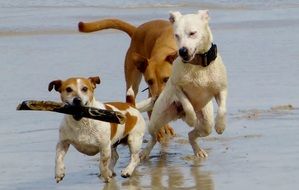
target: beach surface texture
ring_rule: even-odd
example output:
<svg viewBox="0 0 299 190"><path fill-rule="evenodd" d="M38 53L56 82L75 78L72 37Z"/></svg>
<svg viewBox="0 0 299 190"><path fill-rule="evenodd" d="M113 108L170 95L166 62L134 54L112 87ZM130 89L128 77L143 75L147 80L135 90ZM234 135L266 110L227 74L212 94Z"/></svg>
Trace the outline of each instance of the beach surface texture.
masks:
<svg viewBox="0 0 299 190"><path fill-rule="evenodd" d="M0 77L1 81L0 108L0 189L7 190L98 189L198 189L218 190L233 189L252 190L269 190L294 189L299 187L299 143L298 139L299 129L299 12L299 2L294 0L279 1L219 0L214 1L202 0L190 0L176 1L158 0L142 1L132 0L111 2L107 0L70 1L48 0L10 0L0 2ZM107 18L119 18L136 25L155 19L168 19L168 11L180 11L184 14L195 13L200 9L208 9L211 17L210 24L216 44L226 66L229 80L228 113L227 127L223 135L217 135L215 131L208 137L199 139L199 143L209 154L208 159L195 159L186 134L191 130L182 120L171 123L178 135L163 144L155 147L149 160L139 165L131 178L125 179L120 176L120 172L129 161L128 147L118 146L120 157L115 169L117 175L110 184L106 184L96 176L99 174L98 156L91 157L83 155L71 147L65 159L66 175L63 181L57 185L54 179L55 149L58 138L58 128L63 115L58 113L40 112L24 112L16 111L16 107L21 101L30 99L59 101L59 94L55 92L48 92L47 87L51 80L64 79L74 76L100 76L102 82L96 89L96 98L101 101L125 101L124 58L131 39L125 33L114 30L108 30L86 34L78 32L77 25L79 21L91 21ZM148 93L140 91L148 86L142 81L138 100L146 99ZM144 139L150 139L147 134Z"/></svg>

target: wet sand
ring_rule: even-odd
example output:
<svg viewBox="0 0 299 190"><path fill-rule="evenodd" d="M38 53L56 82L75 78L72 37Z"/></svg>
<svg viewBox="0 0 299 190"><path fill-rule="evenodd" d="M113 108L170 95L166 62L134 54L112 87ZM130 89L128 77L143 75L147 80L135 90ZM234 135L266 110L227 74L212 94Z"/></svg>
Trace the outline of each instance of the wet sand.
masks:
<svg viewBox="0 0 299 190"><path fill-rule="evenodd" d="M135 24L140 24L148 20L158 18L168 18L168 10L180 10L185 13L194 12L200 7L187 6L155 8L122 8L118 9L94 7L59 7L1 8L0 13L3 26L0 30L0 76L2 83L0 110L0 189L163 189L293 189L299 186L297 178L299 174L299 143L298 139L299 125L299 113L298 64L299 56L298 52L299 34L298 6L273 6L269 8L246 6L228 6L221 4L221 6L205 5L200 9L210 8L212 32L228 71L229 81L228 126L223 135L219 136L214 131L209 137L198 140L202 147L208 151L209 155L208 159L195 159L187 138L189 127L181 121L172 122L178 136L166 143L156 146L149 161L142 163L130 179L122 179L119 172L128 164L129 156L127 147L118 147L120 158L115 170L117 175L110 184L105 184L97 177L98 171L97 157L84 156L71 147L65 159L66 168L66 176L61 183L56 184L54 178L54 168L55 148L58 137L58 128L62 115L53 113L35 112L18 112L14 110L20 101L28 99L47 100L59 100L59 95L55 92L47 92L48 82L57 79L62 79L72 76L91 76L100 75L102 82L96 91L96 98L102 101L124 100L125 86L123 70L123 61L130 39L126 34L111 30L89 34L81 34L76 31L77 22L110 17L119 17ZM144 99L148 94L140 92L138 99ZM143 82L139 89L147 88Z"/></svg>

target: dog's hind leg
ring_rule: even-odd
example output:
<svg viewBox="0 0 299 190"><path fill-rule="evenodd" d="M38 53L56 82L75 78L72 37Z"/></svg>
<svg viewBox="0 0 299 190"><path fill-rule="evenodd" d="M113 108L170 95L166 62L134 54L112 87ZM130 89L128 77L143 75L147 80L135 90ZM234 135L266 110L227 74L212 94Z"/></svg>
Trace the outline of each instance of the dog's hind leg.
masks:
<svg viewBox="0 0 299 190"><path fill-rule="evenodd" d="M194 152L195 156L203 158L207 157L209 155L201 148L200 147L196 141L198 137L205 137L209 135L211 133L213 124L213 105L211 100L201 111L197 113L197 115L198 119L194 129L190 132L188 134L190 143Z"/></svg>
<svg viewBox="0 0 299 190"><path fill-rule="evenodd" d="M128 137L128 144L130 152L130 157L131 155L130 162L127 167L123 170L122 169L121 176L125 178L127 177L130 177L132 174L137 165L140 163L139 152L141 148L143 139L143 134L139 134L133 133L135 134L130 134Z"/></svg>
<svg viewBox="0 0 299 190"><path fill-rule="evenodd" d="M119 158L119 156L117 152L116 147L113 147L111 150L111 159L109 167L112 172L113 177L114 176L116 175L114 171L114 168L116 163Z"/></svg>
<svg viewBox="0 0 299 190"><path fill-rule="evenodd" d="M64 158L67 152L70 145L70 144L64 141L59 141L56 147L56 153L55 170L55 178L57 183L58 183L62 180L65 175L65 171Z"/></svg>

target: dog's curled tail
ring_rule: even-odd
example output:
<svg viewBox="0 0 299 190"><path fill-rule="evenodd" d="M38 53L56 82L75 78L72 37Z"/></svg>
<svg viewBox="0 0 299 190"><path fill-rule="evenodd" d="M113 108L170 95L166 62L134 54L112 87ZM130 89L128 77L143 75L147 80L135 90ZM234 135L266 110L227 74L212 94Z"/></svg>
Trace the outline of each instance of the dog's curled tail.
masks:
<svg viewBox="0 0 299 190"><path fill-rule="evenodd" d="M101 30L106 29L117 29L126 32L131 38L134 33L136 29L136 27L128 23L118 19L105 19L101 20L92 22L79 22L78 27L80 32L92 32Z"/></svg>

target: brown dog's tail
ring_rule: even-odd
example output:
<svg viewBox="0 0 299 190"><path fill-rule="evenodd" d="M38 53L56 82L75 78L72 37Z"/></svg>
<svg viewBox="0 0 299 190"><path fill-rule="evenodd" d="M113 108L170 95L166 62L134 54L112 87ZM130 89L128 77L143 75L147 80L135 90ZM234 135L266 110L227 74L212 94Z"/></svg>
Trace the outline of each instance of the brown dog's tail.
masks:
<svg viewBox="0 0 299 190"><path fill-rule="evenodd" d="M118 19L103 19L105 20L101 20L92 22L85 23L83 22L79 22L78 27L80 32L92 32L101 30L106 29L117 29L126 32L131 38L136 29L136 27L128 23Z"/></svg>
<svg viewBox="0 0 299 190"><path fill-rule="evenodd" d="M132 88L132 87L128 89L126 95L126 103L127 103L134 107L135 109L136 105L135 98L135 94Z"/></svg>

